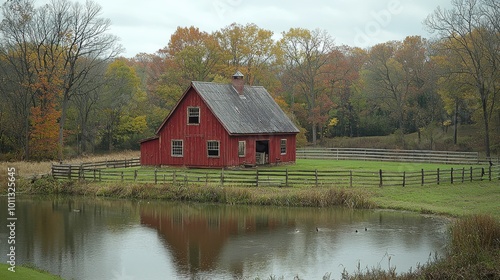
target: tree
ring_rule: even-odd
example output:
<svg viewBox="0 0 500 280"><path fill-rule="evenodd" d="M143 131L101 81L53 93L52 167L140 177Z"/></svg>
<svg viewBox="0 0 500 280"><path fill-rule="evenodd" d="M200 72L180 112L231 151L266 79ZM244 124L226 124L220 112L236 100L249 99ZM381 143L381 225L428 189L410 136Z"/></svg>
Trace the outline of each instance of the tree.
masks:
<svg viewBox="0 0 500 280"><path fill-rule="evenodd" d="M352 103L353 93L353 85L359 78L359 74L366 59L366 51L359 48L352 48L347 46L343 46L330 53L331 61L327 66L330 73L328 82L332 96L337 107L331 118L328 127L333 137L333 131L336 131L336 135L347 136L353 137L357 132L359 118Z"/></svg>
<svg viewBox="0 0 500 280"><path fill-rule="evenodd" d="M54 100L58 105L61 115L58 121L59 126L58 139L58 155L61 160L64 143L64 132L68 108L70 99L78 94L87 94L85 84L94 81L89 81L88 76L92 69L108 61L119 53L122 49L116 44L117 38L107 33L110 26L110 21L100 17L101 7L90 0L83 5L65 0L55 0L46 5L36 8L31 0L13 0L2 4L2 13L4 17L0 29L2 33L2 57L9 61L10 67L16 74L14 83L20 85L13 95L17 102L22 104L17 111L24 121L25 153L29 157L28 140L30 127L29 123L31 107L36 105L34 97L36 93L33 87L41 79L48 79L49 83L57 79L60 93L60 98Z"/></svg>
<svg viewBox="0 0 500 280"><path fill-rule="evenodd" d="M29 159L29 141L30 125L29 121L31 113L31 109L34 105L34 99L35 93L32 86L36 81L36 72L32 66L34 59L32 49L33 45L28 41L32 33L30 24L35 12L33 1L27 0L23 1L7 1L2 6L2 13L3 19L0 24L1 37L0 58L2 74L2 100L8 104L9 110L3 111L10 113L9 118L19 121L14 123L6 123L10 132L12 145L18 150L21 158Z"/></svg>
<svg viewBox="0 0 500 280"><path fill-rule="evenodd" d="M248 24L244 26L239 24L234 23L214 33L214 35L218 42L223 53L221 69L218 74L224 77L230 77L238 70L244 74L247 83L251 85L257 84L267 86L270 82L267 77L271 76L269 71L271 63L275 61L275 55L274 51L275 43L272 37L274 32L263 29L254 24Z"/></svg>
<svg viewBox="0 0 500 280"><path fill-rule="evenodd" d="M280 50L280 61L284 67L289 85L299 98L303 98L304 106L295 103L292 107L297 111L302 109L311 128L311 133L312 143L316 146L317 138L318 125L323 125L329 118L328 112L333 104L327 95L326 77L329 73L327 67L330 58L329 55L335 48L333 41L325 31L321 31L317 29L312 31L300 28L292 28L287 32L283 34L283 38L279 41L278 46Z"/></svg>
<svg viewBox="0 0 500 280"><path fill-rule="evenodd" d="M425 87L428 82L425 78L424 71L427 59L426 55L425 40L418 36L409 36L403 42L395 41L379 44L371 48L367 62L364 68L363 77L366 84L365 90L369 92L371 96L382 103L385 109L392 112L392 117L396 120L399 138L400 142L405 145L403 136L406 131L411 130L412 124L415 130L429 122L422 119L425 115L418 115L420 111L430 104L427 100ZM412 119L410 117L411 111L415 113Z"/></svg>
<svg viewBox="0 0 500 280"><path fill-rule="evenodd" d="M445 9L438 8L426 19L425 24L430 30L438 33L443 44L440 44L453 55L460 59L460 64L450 70L450 74L463 75L476 90L476 95L482 114L485 150L487 159L491 156L490 143L490 120L494 110L499 110L495 104L498 100L500 88L499 84L500 76L500 51L499 28L500 6L496 0L452 0L453 8Z"/></svg>
<svg viewBox="0 0 500 280"><path fill-rule="evenodd" d="M102 9L99 5L91 1L87 1L83 6L77 2L72 4L66 0L54 0L51 7L54 11L54 16L62 16L61 25L54 26L52 32L64 35L62 42L64 51L62 54L66 74L63 81L63 88L61 106L61 115L59 129L59 158L62 159L62 149L64 145L64 131L67 111L70 99L77 94L89 94L83 90L91 80L87 79L89 73L95 68L107 63L114 58L122 51L121 47L117 43L117 37L108 33L111 24L111 20L100 17Z"/></svg>
<svg viewBox="0 0 500 280"><path fill-rule="evenodd" d="M173 70L181 72L182 83L186 84L192 81L206 81L213 73L215 67L219 61L221 56L221 51L217 42L213 35L201 31L197 28L192 26L188 28L184 28L178 27L177 29L171 37L167 48L162 51L168 54L173 61Z"/></svg>
<svg viewBox="0 0 500 280"><path fill-rule="evenodd" d="M140 110L134 110L139 103L144 103L145 97L140 90L139 83L140 81L135 72L134 68L128 66L124 59L118 59L109 65L105 75L107 81L103 91L100 104L101 118L101 122L103 133L102 143L105 148L110 151L114 149L115 145L125 142L129 139L130 134L140 133L144 131L146 126L146 118Z"/></svg>

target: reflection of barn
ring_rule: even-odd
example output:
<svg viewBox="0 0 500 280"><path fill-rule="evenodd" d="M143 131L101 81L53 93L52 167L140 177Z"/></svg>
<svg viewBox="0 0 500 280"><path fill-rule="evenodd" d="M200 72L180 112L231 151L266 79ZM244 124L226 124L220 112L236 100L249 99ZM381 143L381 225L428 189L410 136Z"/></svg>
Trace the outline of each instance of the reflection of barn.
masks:
<svg viewBox="0 0 500 280"><path fill-rule="evenodd" d="M272 242L274 238L282 238L283 235L278 234L274 237L268 233L272 231L287 231L295 226L295 219L272 219L259 212L248 211L243 217L239 211L233 213L229 211L222 214L219 208L212 212L209 207L204 206L202 212L198 208L187 205L183 206L170 206L165 205L160 211L158 207L141 207L140 217L141 223L157 230L160 236L165 240L166 246L174 258L177 268L182 273L194 274L198 272L209 271L215 269L226 251L229 250L231 254L242 254L230 260L230 270L236 275L240 275L244 267L240 267L243 258L247 257L249 253L263 249L261 248L250 248L240 252L235 252L226 246L230 240L244 242L246 237L253 241L261 239L265 242Z"/></svg>
<svg viewBox="0 0 500 280"><path fill-rule="evenodd" d="M244 84L243 75L239 71L233 77L232 84L221 84L205 82L192 82L188 88L152 138L146 139L141 142L141 165L172 165L218 167L286 162L295 162L296 135L299 131L264 88L259 86L248 86Z"/></svg>

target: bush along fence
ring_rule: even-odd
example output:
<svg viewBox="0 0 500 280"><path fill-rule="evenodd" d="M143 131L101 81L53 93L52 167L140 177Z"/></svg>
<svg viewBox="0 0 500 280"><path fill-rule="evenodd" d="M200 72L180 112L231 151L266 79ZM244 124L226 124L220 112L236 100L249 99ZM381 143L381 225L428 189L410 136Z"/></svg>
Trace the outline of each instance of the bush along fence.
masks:
<svg viewBox="0 0 500 280"><path fill-rule="evenodd" d="M339 170L326 171L322 170L291 170L279 168L261 168L234 170L216 169L186 169L154 168L124 168L140 166L137 159L121 162L88 164L74 165L52 165L52 175L57 179L63 179L108 182L130 182L163 184L190 185L194 184L205 185L232 186L278 186L282 187L297 186L373 186L414 186L433 185L447 183L458 183L488 180L500 180L500 166L496 165L485 167L478 166L458 169L457 168L430 170L422 170L414 172L400 172L377 170L379 171Z"/></svg>

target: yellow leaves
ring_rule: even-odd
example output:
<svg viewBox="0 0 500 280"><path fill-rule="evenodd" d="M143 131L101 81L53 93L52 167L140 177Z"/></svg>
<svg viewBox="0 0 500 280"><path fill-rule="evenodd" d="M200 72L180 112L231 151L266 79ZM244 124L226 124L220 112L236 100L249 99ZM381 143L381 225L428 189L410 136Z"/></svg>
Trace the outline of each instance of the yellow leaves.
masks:
<svg viewBox="0 0 500 280"><path fill-rule="evenodd" d="M339 122L338 118L335 117L331 119L330 120L328 124L329 127L333 127L337 126Z"/></svg>
<svg viewBox="0 0 500 280"><path fill-rule="evenodd" d="M144 115L133 117L126 115L128 116L123 116L120 121L120 125L119 125L118 129L121 133L134 134L134 133L138 134L142 133L147 129L147 125L146 116Z"/></svg>

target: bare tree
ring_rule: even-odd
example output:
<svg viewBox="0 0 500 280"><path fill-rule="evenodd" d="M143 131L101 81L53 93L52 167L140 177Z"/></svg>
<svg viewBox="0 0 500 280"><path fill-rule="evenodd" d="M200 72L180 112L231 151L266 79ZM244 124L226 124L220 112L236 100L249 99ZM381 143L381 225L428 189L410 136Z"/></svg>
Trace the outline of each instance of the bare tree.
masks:
<svg viewBox="0 0 500 280"><path fill-rule="evenodd" d="M18 98L23 97L22 117L25 122L24 128L27 139L29 132L29 107L34 105L29 96L34 94L31 85L43 74L44 78L59 86L61 116L59 121L58 152L59 159L63 158L64 134L69 103L74 96L89 94L95 90L95 80L89 78L90 73L94 73L93 69L101 67L121 53L121 46L117 44L117 37L108 33L111 24L110 20L101 17L101 7L94 2L88 1L83 5L77 2L71 2L67 0L55 0L36 9L32 0L12 0L2 4L2 11L4 18L0 27L2 48L2 55L14 70L16 74L20 90L25 90L25 93L14 93ZM28 154L27 145L24 152Z"/></svg>
<svg viewBox="0 0 500 280"><path fill-rule="evenodd" d="M424 22L430 30L439 33L442 47L447 49L452 55L458 57L461 62L455 69L450 69L450 74L465 75L470 85L476 89L479 104L481 108L484 131L484 141L486 157L490 158L490 119L494 110L499 95L500 59L499 21L500 7L497 0L452 0L453 7L449 10L438 8Z"/></svg>

